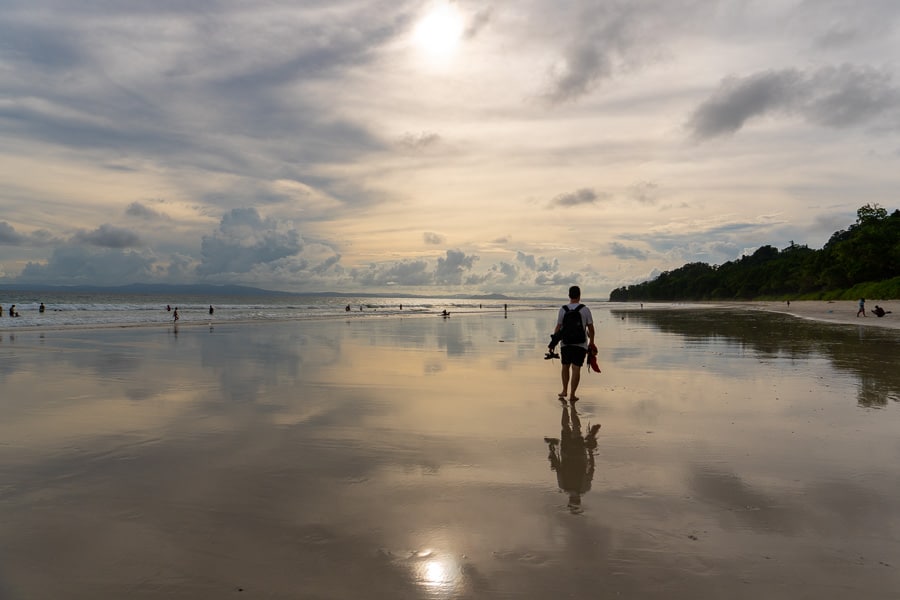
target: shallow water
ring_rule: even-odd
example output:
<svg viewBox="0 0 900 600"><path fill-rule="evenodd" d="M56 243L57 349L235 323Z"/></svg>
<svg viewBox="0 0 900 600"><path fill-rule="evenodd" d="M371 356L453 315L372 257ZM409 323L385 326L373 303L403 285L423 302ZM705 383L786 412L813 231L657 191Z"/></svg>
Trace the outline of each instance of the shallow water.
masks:
<svg viewBox="0 0 900 600"><path fill-rule="evenodd" d="M808 323L779 315L725 311L596 308L602 375L583 373L577 408L583 430L602 422L592 470L578 504L560 490L545 438L562 438L563 408L557 400L559 363L542 359L555 310L467 315L449 318L386 318L112 330L26 331L0 335L0 533L0 597L7 598L530 598L594 596L604 598L894 598L900 586L900 512L895 497L900 485L900 376L893 364L900 351L897 332Z"/></svg>

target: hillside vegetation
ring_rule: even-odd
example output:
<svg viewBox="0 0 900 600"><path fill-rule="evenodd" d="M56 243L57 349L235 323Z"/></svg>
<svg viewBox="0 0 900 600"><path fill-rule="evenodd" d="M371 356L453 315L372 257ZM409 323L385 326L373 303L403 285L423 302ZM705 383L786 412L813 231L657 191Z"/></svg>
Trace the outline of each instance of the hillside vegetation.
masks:
<svg viewBox="0 0 900 600"><path fill-rule="evenodd" d="M610 293L610 301L752 300L775 299L819 299L834 300L864 298L885 299L900 299L900 209L890 214L883 207L866 205L857 210L857 221L846 230L835 232L820 251L792 243L781 251L770 245L762 246L751 255L715 267L702 262L690 263L671 271L664 272L654 280L615 289Z"/></svg>

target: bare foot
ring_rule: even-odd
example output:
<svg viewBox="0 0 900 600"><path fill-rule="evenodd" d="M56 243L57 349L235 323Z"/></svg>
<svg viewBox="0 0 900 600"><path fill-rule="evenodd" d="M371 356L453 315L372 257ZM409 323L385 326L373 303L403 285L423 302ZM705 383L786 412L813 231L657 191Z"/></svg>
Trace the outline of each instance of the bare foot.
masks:
<svg viewBox="0 0 900 600"><path fill-rule="evenodd" d="M559 399L564 400L566 399L567 394L566 390L564 390L558 394Z"/></svg>
<svg viewBox="0 0 900 600"><path fill-rule="evenodd" d="M578 397L573 395L574 396L569 397L569 401L574 404L574 403L578 401L579 399Z"/></svg>

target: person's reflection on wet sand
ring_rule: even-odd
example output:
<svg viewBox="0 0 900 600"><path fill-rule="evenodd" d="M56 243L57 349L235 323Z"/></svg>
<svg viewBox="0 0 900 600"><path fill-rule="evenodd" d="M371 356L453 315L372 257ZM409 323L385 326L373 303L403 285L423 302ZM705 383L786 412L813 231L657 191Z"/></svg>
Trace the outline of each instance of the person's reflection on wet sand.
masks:
<svg viewBox="0 0 900 600"><path fill-rule="evenodd" d="M570 408L563 402L560 438L543 438L549 447L549 458L551 469L557 473L558 487L569 495L568 506L572 512L581 512L581 496L590 490L595 468L595 450L597 446L596 436L602 425L596 424L590 427L587 437L582 434L580 419L574 406Z"/></svg>

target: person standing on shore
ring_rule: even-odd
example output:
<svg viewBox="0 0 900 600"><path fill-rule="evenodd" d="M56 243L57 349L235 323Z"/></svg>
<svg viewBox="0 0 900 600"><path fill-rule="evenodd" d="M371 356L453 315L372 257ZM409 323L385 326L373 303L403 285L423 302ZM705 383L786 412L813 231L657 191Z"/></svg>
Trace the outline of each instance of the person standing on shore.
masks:
<svg viewBox="0 0 900 600"><path fill-rule="evenodd" d="M564 401L567 397L572 404L578 400L576 393L580 380L580 373L588 352L594 350L595 331L592 314L589 308L580 302L581 291L579 286L570 286L569 291L569 303L559 309L556 327L553 335L560 338L561 344L560 354L562 366L561 370L562 390L559 394L559 398Z"/></svg>
<svg viewBox="0 0 900 600"><path fill-rule="evenodd" d="M173 322L176 323L177 323L179 319L178 309L177 306L174 310L173 317Z"/></svg>
<svg viewBox="0 0 900 600"><path fill-rule="evenodd" d="M866 299L862 298L859 300L858 307L858 311L856 316L859 317L861 313L863 317L866 317L865 310L865 300Z"/></svg>

